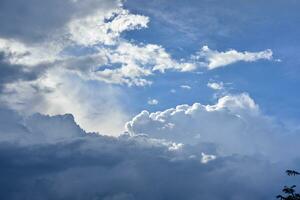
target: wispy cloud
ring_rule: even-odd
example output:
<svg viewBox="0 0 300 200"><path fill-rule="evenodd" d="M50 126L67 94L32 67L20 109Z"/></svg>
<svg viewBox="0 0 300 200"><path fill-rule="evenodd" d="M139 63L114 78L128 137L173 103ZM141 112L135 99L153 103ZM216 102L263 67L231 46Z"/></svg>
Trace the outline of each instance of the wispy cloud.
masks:
<svg viewBox="0 0 300 200"><path fill-rule="evenodd" d="M188 90L191 90L193 88L191 86L187 85L180 85L180 88Z"/></svg>
<svg viewBox="0 0 300 200"><path fill-rule="evenodd" d="M272 50L268 49L263 51L255 52L249 52L247 51L243 52L239 52L236 50L232 49L224 52L220 52L216 50L212 50L207 46L203 46L201 50L197 54L197 55L193 57L197 60L199 60L204 59L205 63L203 63L205 67L206 67L210 70L222 67L242 61L247 62L252 62L260 60L272 60L273 58L273 54Z"/></svg>

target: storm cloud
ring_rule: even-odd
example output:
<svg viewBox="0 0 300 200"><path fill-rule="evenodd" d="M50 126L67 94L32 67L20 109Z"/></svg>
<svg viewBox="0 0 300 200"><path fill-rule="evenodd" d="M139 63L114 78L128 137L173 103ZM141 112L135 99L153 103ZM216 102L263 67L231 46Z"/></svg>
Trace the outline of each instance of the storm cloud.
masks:
<svg viewBox="0 0 300 200"><path fill-rule="evenodd" d="M289 182L282 173L287 166L294 166L299 163L297 159L283 162L272 162L269 157L259 154L253 155L237 154L224 154L215 152L213 159L209 159L207 152L211 152L219 145L214 143L205 143L194 145L186 143L182 144L163 139L156 139L143 135L131 136L125 133L118 137L101 136L95 133L87 133L76 124L72 115L68 114L64 115L50 116L38 114L24 117L14 111L2 108L0 123L0 154L1 168L0 172L1 178L0 185L1 191L0 195L1 199L144 199L254 199L272 199L280 187L282 182Z"/></svg>

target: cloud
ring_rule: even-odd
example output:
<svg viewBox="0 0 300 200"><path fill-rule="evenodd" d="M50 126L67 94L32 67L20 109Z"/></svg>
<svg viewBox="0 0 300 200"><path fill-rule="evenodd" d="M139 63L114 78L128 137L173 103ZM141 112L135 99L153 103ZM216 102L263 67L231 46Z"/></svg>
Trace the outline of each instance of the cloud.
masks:
<svg viewBox="0 0 300 200"><path fill-rule="evenodd" d="M13 64L22 65L26 66L27 68L31 68L42 63L50 63L60 58L57 55L61 49L61 48L58 44L52 43L43 44L35 45L27 45L23 43L16 40L10 39L1 39L0 37L0 51L3 55L3 60L9 64Z"/></svg>
<svg viewBox="0 0 300 200"><path fill-rule="evenodd" d="M110 63L109 59L113 57L114 49L118 44L122 32L147 27L148 18L144 16L131 14L128 10L123 9L120 1L91 0L81 1L67 1L63 2L53 1L41 4L33 0L24 4L19 1L4 1L0 9L12 10L6 15L7 20L0 31L0 47L1 63L3 67L1 79L1 94L0 98L1 104L23 113L30 114L36 112L53 115L58 114L73 113L77 122L88 131L102 131L108 134L120 134L128 115L118 99L124 94L118 88L104 83L113 83L133 85L144 85L149 82L139 77L143 75L144 69L138 66L124 66L111 76L108 69L102 71L98 69L107 65L119 65L118 61ZM15 6L31 12L26 16L22 17L14 12ZM67 7L65 11L53 16L55 6ZM45 9L53 12L47 18L43 17ZM15 19L11 16L15 13L19 19ZM11 19L15 24L8 25ZM35 31L28 34L29 28ZM105 47L100 45L108 45Z"/></svg>
<svg viewBox="0 0 300 200"><path fill-rule="evenodd" d="M208 68L210 70L222 67L242 61L247 62L253 62L255 61L264 59L265 60L272 60L273 58L273 52L269 49L263 51L257 52L249 52L247 51L243 52L239 52L235 50L229 50L225 52L220 52L215 50L211 50L208 46L203 46L200 52L198 52L196 56L193 57L196 59L201 59L201 58L205 60L204 66Z"/></svg>
<svg viewBox="0 0 300 200"><path fill-rule="evenodd" d="M154 44L134 44L122 41L115 49L106 49L104 54L108 60L108 66L113 66L108 68L102 67L95 73L95 77L108 83L122 84L126 84L130 86L134 85L141 86L150 85L152 82L146 79L146 77L155 75L157 72L164 73L167 71L188 72L193 71L201 67L205 67L211 70L220 67L229 65L239 61L252 62L262 59L272 60L272 50L267 50L259 52L237 52L236 50L232 50L225 52L220 52L211 50L206 46L203 47L201 52L196 53L196 55L192 55L190 60L181 59L180 61L173 59L171 55L161 46ZM118 63L120 67L115 67Z"/></svg>
<svg viewBox="0 0 300 200"><path fill-rule="evenodd" d="M129 117L124 104L119 100L119 96L126 97L116 85L135 86L145 87L152 84L151 76L170 71L184 72L196 70L199 64L192 59L176 59L162 46L155 44L134 43L123 38L122 33L147 27L150 19L146 16L132 13L124 8L122 2L118 1L94 0L77 1L69 0L63 2L55 0L41 4L35 0L30 0L25 4L18 0L13 1L4 1L0 9L7 15L0 32L0 45L1 63L4 67L0 81L1 93L0 98L1 104L23 113L29 113L38 112L51 115L67 113L73 113L76 122L89 131L99 131L107 133L116 134L122 130L123 124ZM43 17L46 12L51 12L47 18ZM60 12L62 8L66 8L64 12ZM24 13L18 11L21 7ZM118 122L113 120L110 118L118 119Z"/></svg>
<svg viewBox="0 0 300 200"><path fill-rule="evenodd" d="M152 44L140 44L136 45L128 42L120 42L116 49L113 49L106 51L106 56L108 57L109 61L108 65L113 66L119 64L121 67L113 68L100 68L95 74L95 76L104 81L108 83L126 84L130 86L134 85L141 86L150 85L152 82L145 79L145 77L153 75L158 72L163 73L167 70L180 71L189 71L195 69L196 65L192 63L188 62L182 62L174 60L168 52L162 47L158 45Z"/></svg>
<svg viewBox="0 0 300 200"><path fill-rule="evenodd" d="M30 3L35 3L34 0L25 5L18 1L12 2L5 2L4 7L8 10L12 9L12 13L7 13L8 15L14 13L15 6L22 6L26 10L27 6L31 13L23 19L28 21L28 28L35 30L38 36L31 35L26 36L27 27L16 24L12 25L11 29L20 29L20 35L15 35L11 33L1 37L1 30L0 33L0 51L4 56L3 60L9 64L14 64L23 65L29 69L33 68L41 64L47 64L51 66L63 65L68 69L75 69L74 65L85 72L85 78L94 79L112 83L144 85L147 81L138 77L145 75L143 67L125 66L111 73L108 69L103 70L96 75L95 68L106 64L111 65L116 63L108 63L108 58L112 58L113 49L119 42L121 38L121 33L136 29L146 28L149 21L148 17L140 15L131 14L128 10L123 9L121 1L87 0L83 2L71 1L60 2L52 1L42 5L37 3L30 7ZM48 11L58 5L69 8L63 12L63 16L48 16L47 21L42 15L43 5L50 7L45 7ZM74 63L82 59L78 59L78 55L74 54L80 48L83 50L80 56L84 55L88 59L94 59L94 63L85 64L84 67L82 62ZM55 24L57 20L61 20L59 24ZM107 45L106 47L97 48L102 45ZM10 28L4 26L3 30ZM40 17L38 20L32 17ZM52 13L56 13L55 9Z"/></svg>
<svg viewBox="0 0 300 200"><path fill-rule="evenodd" d="M121 38L121 33L136 29L146 28L150 18L145 16L132 14L127 10L123 9L121 4L114 9L109 9L104 12L100 8L96 11L88 15L80 16L76 17L65 24L63 29L58 31L52 38L47 38L36 43L27 43L14 38L0 38L0 52L3 52L5 62L9 64L14 64L23 65L30 70L41 64L47 64L54 68L59 65L76 72L86 79L101 81L111 84L121 84L131 86L144 86L149 85L153 82L144 78L158 72L163 73L167 70L184 71L189 71L196 68L195 64L191 62L177 61L161 46L153 44L134 44ZM80 50L82 49L79 57L75 52ZM89 61L88 63L81 62L82 60Z"/></svg>
<svg viewBox="0 0 300 200"><path fill-rule="evenodd" d="M22 26L17 26L22 20L11 27L11 30L20 29L19 34L4 34L1 39L1 32L0 35L0 52L3 53L5 62L12 65L22 65L30 71L42 64L46 64L52 67L62 66L67 69L77 72L84 79L100 81L110 84L118 84L132 86L144 86L151 85L152 81L147 78L158 73L164 73L167 71L187 72L195 70L203 65L207 65L209 69L233 63L240 60L251 61L264 58L272 59L272 53L270 50L255 53L247 52L241 53L234 50L224 52L212 51L208 47L204 46L200 52L188 59L174 59L171 54L166 51L164 47L156 44L136 44L122 38L122 33L127 31L136 30L148 27L149 17L133 13L123 8L121 1L90 0L86 0L84 4L77 1L55 2L47 2L50 10L57 5L68 7L63 16L49 16L48 21L43 18L30 20L30 17L37 17L42 14L40 10L35 10L26 4L25 7L32 12L23 20L28 20L28 27ZM34 27L37 35L26 35L30 26ZM12 10L12 14L15 8L12 3L6 2L7 10ZM37 4L35 8L42 8L42 5ZM57 25L55 20L62 20ZM15 6L21 4L18 0ZM10 19L14 22L14 17ZM47 28L43 27L48 24Z"/></svg>
<svg viewBox="0 0 300 200"><path fill-rule="evenodd" d="M149 99L147 103L150 105L157 105L159 103L157 99Z"/></svg>
<svg viewBox="0 0 300 200"><path fill-rule="evenodd" d="M117 138L84 132L74 121L72 115L47 116L39 115L24 117L11 110L0 109L1 115L0 122L0 152L1 168L0 172L1 178L0 185L3 190L0 195L0 199L18 199L22 198L39 199L159 199L236 199L266 199L274 197L278 192L285 179L280 174L285 168L283 163L271 163L266 157L234 155L227 156L201 152L199 148L194 149L188 146L164 140L153 139L142 135L136 136L123 135Z"/></svg>
<svg viewBox="0 0 300 200"><path fill-rule="evenodd" d="M3 67L1 79L1 94L0 98L1 104L22 113L31 114L37 112L52 115L70 113L74 115L75 121L88 131L98 131L106 134L119 135L123 129L124 124L128 119L128 114L119 99L126 100L126 95L118 88L109 84L120 84L144 86L151 82L141 77L148 76L151 72L143 66L149 64L151 57L142 65L139 63L143 58L134 59L134 52L127 56L127 46L135 46L125 41L121 42L121 33L135 29L146 28L149 20L146 16L132 14L127 10L123 9L120 1L109 1L87 0L83 3L74 1L66 1L62 3L54 1L43 3L31 1L24 5L18 1L2 2L4 7L12 12L7 14L14 24L4 24L0 32L0 44L1 63ZM46 9L50 12L57 4L66 7L63 17L59 15L46 18L42 17L45 13L41 11ZM14 6L21 6L31 12L19 21L13 21ZM27 35L30 26L35 32ZM1 32L10 28L12 32L8 33ZM30 6L31 2L36 6ZM14 29L19 31L14 33ZM24 23L21 27L20 23Z"/></svg>
<svg viewBox="0 0 300 200"><path fill-rule="evenodd" d="M37 0L30 0L25 3L21 0L4 0L1 5L0 12L0 22L2 25L0 32L0 37L8 39L15 39L27 43L39 43L46 40L51 39L57 35L64 34L69 23L70 23L75 19L84 18L97 12L104 16L119 8L121 4L119 0L92 0L78 1L68 0L64 1L56 0L41 2ZM47 15L47 18L44 16Z"/></svg>
<svg viewBox="0 0 300 200"><path fill-rule="evenodd" d="M266 156L271 159L278 161L290 157L297 157L293 149L297 145L293 143L290 147L284 149L278 148L290 142L284 135L289 133L294 141L298 136L287 129L269 117L262 114L259 107L249 95L245 94L233 95L229 94L219 99L217 103L213 105L203 105L199 103L195 103L192 105L181 105L162 111L151 113L147 111L143 111L126 124L127 131L132 135L145 134L152 138L163 139L186 145L206 146L210 146L205 153L215 155L215 154L230 155L237 154L253 156L257 154Z"/></svg>
<svg viewBox="0 0 300 200"><path fill-rule="evenodd" d="M106 15L103 15L103 11L101 9L92 15L88 15L88 16L71 21L68 25L69 30L71 35L70 39L80 44L85 46L94 45L101 43L108 45L115 44L119 39L121 32L128 31L137 29L146 28L149 21L148 17L140 15L135 15L126 10L120 8Z"/></svg>
<svg viewBox="0 0 300 200"><path fill-rule="evenodd" d="M123 130L124 124L128 117L125 109L119 99L126 100L126 95L119 89L113 86L109 86L102 83L85 80L75 74L66 73L62 68L51 68L40 77L31 81L25 80L27 81L20 80L4 85L0 100L3 105L28 115L36 112L53 115L59 114L72 113L75 117L75 121L81 125L86 130L91 131L95 131L113 135L119 134Z"/></svg>
<svg viewBox="0 0 300 200"><path fill-rule="evenodd" d="M181 85L180 88L188 90L192 89L191 88L191 86L187 85Z"/></svg>
<svg viewBox="0 0 300 200"><path fill-rule="evenodd" d="M263 52L219 52L206 49L201 60L187 59L176 59L162 46L155 44L137 44L122 37L122 33L148 27L149 17L131 13L123 7L121 1L93 0L78 1L68 0L39 1L3 0L0 7L0 63L3 68L0 75L1 92L0 103L11 110L0 107L0 175L1 199L146 199L269 199L276 195L283 180L280 174L285 168L300 165L292 158L298 158L298 151L293 151L297 145L298 137L262 114L257 104L246 94L224 96L214 105L203 105L197 102L191 106L185 105L155 113L144 111L128 122L126 126L130 135L124 134L117 137L111 137L89 132L98 131L103 134L120 135L125 121L128 121L128 112L125 107L126 94L113 84L132 86L146 86L152 83L149 77L158 73L165 73L169 71L186 72L195 70L203 64L221 66L214 61L219 55L223 56L222 65L232 64L237 60L252 61L265 58ZM280 134L287 131L289 137ZM271 58L271 52L265 52Z"/></svg>
<svg viewBox="0 0 300 200"><path fill-rule="evenodd" d="M5 56L4 55L0 53L0 64L1 68L0 77L0 92L2 91L3 87L5 84L14 82L17 80L22 80L27 81L34 80L40 76L45 70L45 66L42 65L32 70L27 70L27 67L23 65L13 64L8 64L4 59Z"/></svg>
<svg viewBox="0 0 300 200"><path fill-rule="evenodd" d="M201 162L205 164L211 161L216 159L217 157L214 155L209 155L202 152L201 155L202 155Z"/></svg>
<svg viewBox="0 0 300 200"><path fill-rule="evenodd" d="M223 82L218 83L216 82L210 82L206 84L208 85L207 86L212 89L215 90L221 90L225 87L224 86Z"/></svg>

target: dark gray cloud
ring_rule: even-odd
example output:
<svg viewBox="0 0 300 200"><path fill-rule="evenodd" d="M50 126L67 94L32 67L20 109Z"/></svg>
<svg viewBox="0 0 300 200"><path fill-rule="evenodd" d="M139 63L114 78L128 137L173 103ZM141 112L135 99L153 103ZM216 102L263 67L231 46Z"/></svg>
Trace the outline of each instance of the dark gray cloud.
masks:
<svg viewBox="0 0 300 200"><path fill-rule="evenodd" d="M141 136L137 137L122 136L118 138L108 137L90 133L86 133L75 124L71 115L62 115L50 117L38 114L30 117L23 117L12 111L5 109L0 109L0 131L0 189L1 187L0 198L8 200L13 199L73 199L123 199L208 199L212 200L223 199L272 199L278 192L282 184L286 181L282 172L287 167L285 163L271 163L266 158L258 156L254 157L236 155L220 157L203 165L198 158L192 158L187 155L193 152L188 147L180 151L171 151L160 141Z"/></svg>
<svg viewBox="0 0 300 200"><path fill-rule="evenodd" d="M41 65L34 68L29 69L25 66L16 64L11 64L5 61L5 56L4 54L0 52L0 92L2 91L4 84L14 82L20 80L29 81L37 79L45 70L48 67L45 65Z"/></svg>

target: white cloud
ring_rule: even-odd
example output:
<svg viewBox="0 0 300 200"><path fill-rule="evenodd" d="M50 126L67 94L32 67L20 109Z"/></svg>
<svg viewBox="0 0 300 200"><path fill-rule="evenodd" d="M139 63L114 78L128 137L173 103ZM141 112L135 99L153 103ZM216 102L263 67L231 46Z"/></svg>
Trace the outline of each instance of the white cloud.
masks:
<svg viewBox="0 0 300 200"><path fill-rule="evenodd" d="M148 17L140 15L136 15L132 14L127 10L121 9L120 8L110 12L104 14L102 10L91 15L71 21L68 25L69 30L71 37L69 38L77 43L85 46L94 45L101 43L109 45L115 44L119 39L121 33L125 31L143 28L147 28L147 25L149 21ZM110 22L104 22L109 18Z"/></svg>
<svg viewBox="0 0 300 200"><path fill-rule="evenodd" d="M0 9L2 16L0 20L2 27L0 31L0 38L13 39L26 43L40 43L46 40L55 40L57 35L63 35L64 37L68 37L68 31L66 30L69 23L74 20L91 16L95 13L99 13L102 15L106 15L121 7L122 5L121 1L117 0L84 0L80 1L66 0L65 1L57 0L45 1L41 2L34 0L29 0L25 3L18 0L4 2L6 5L2 5ZM19 8L21 8L25 12L20 12ZM44 18L46 14L48 18Z"/></svg>
<svg viewBox="0 0 300 200"><path fill-rule="evenodd" d="M247 52L242 53L232 50L225 52L212 51L208 47L204 46L201 52L189 60L182 59L178 60L174 59L162 46L154 44L134 44L123 39L121 35L124 31L128 31L136 29L146 28L150 18L142 15L133 14L122 8L122 3L110 5L106 9L105 4L97 9L91 8L93 12L86 12L71 19L66 21L63 26L56 30L54 34L50 37L37 43L24 43L14 39L10 39L0 38L0 51L5 52L5 60L12 64L17 64L32 67L46 63L52 66L59 65L77 72L86 79L102 81L111 84L121 84L131 86L142 86L151 85L152 81L146 78L157 73L164 73L168 70L183 72L193 71L202 65L206 65L210 69L233 63L240 60L249 61L253 61L264 58L269 59L273 58L270 50L255 53ZM79 56L73 53L78 48L85 48L84 55ZM82 61L83 59L91 61L86 64ZM203 58L207 63L200 62Z"/></svg>
<svg viewBox="0 0 300 200"><path fill-rule="evenodd" d="M4 53L4 58L6 62L13 65L13 64L17 64L22 65L29 67L33 67L39 64L44 63L49 63L53 62L58 59L57 55L62 49L62 48L59 44L53 43L40 44L36 45L35 44L29 45L22 43L12 39L4 39L0 38L0 52Z"/></svg>
<svg viewBox="0 0 300 200"><path fill-rule="evenodd" d="M202 152L201 155L202 155L201 162L201 163L205 164L211 161L216 159L217 157L214 155L209 155Z"/></svg>
<svg viewBox="0 0 300 200"><path fill-rule="evenodd" d="M163 73L167 70L188 71L197 68L193 63L185 62L179 62L172 58L170 54L161 46L154 44L143 44L135 45L131 43L125 42L121 42L117 49L112 54L111 58L113 62L119 62L124 63L128 60L132 62L137 63L141 66L149 66L152 72L158 71Z"/></svg>
<svg viewBox="0 0 300 200"><path fill-rule="evenodd" d="M104 49L98 48L97 50L107 58L108 58L108 69L104 66L100 67L95 73L95 77L108 83L132 85L141 86L150 85L152 82L146 79L146 77L151 76L156 74L154 73L165 73L167 70L174 71L184 72L191 71L197 68L196 64L192 62L178 61L172 58L170 54L162 47L158 45L152 44L134 44L127 41L120 41L116 47L117 48L108 48ZM116 65L119 67L110 67Z"/></svg>
<svg viewBox="0 0 300 200"><path fill-rule="evenodd" d="M210 70L229 65L240 61L249 62L253 62L255 61L264 59L265 60L272 60L273 58L273 52L269 49L263 51L255 52L249 52L247 51L243 52L239 52L233 49L224 52L220 52L216 50L212 50L207 46L203 46L200 52L199 51L195 57L194 55L194 59L198 60L200 59L204 59L206 63L201 63Z"/></svg>
<svg viewBox="0 0 300 200"><path fill-rule="evenodd" d="M191 90L192 89L191 86L187 85L181 85L180 88L188 90Z"/></svg>
<svg viewBox="0 0 300 200"><path fill-rule="evenodd" d="M207 83L207 86L212 89L215 90L220 90L224 89L224 86L223 82L218 82L220 83L214 82L211 82Z"/></svg>
<svg viewBox="0 0 300 200"><path fill-rule="evenodd" d="M149 99L147 103L150 105L157 105L159 103L157 99Z"/></svg>
<svg viewBox="0 0 300 200"><path fill-rule="evenodd" d="M0 52L4 52L5 60L11 64L17 64L32 67L45 63L54 67L59 61L59 65L74 70L77 68L86 79L98 80L110 83L133 85L143 86L152 83L141 77L148 76L152 72L148 69L146 69L138 63L130 62L124 62L114 59L115 55L122 46L119 43L121 32L142 28L146 28L149 20L148 17L132 14L127 10L123 9L121 4L106 7L106 4L103 4L103 8L94 9L93 7L89 8L94 11L84 15L79 15L65 24L63 28L58 29L53 36L41 41L37 43L27 43L21 42L15 39L10 39L0 38ZM86 59L91 59L100 61L101 62L88 63L91 65L84 64L83 62L75 63L82 60L72 53L77 48L87 48L85 51L93 53L85 53ZM121 63L121 67L114 70L103 68L97 72L96 70L105 64L112 65ZM101 48L92 45L101 45L99 44L113 45ZM115 52L115 45L120 47ZM112 59L112 62L108 62L108 59ZM74 4L80 4L76 2Z"/></svg>
<svg viewBox="0 0 300 200"><path fill-rule="evenodd" d="M73 114L77 123L86 130L100 132L104 134L117 135L123 130L124 124L128 117L119 99L125 98L120 90L112 86L104 85L100 83L92 83L88 80L83 80L75 74L66 73L66 71L62 68L52 68L49 70L36 80L30 81L20 81L6 84L0 97L1 103L20 112L27 114L31 114L37 112L52 115L69 113Z"/></svg>
<svg viewBox="0 0 300 200"><path fill-rule="evenodd" d="M157 72L163 73L167 70L183 71L187 71L191 70L196 67L193 63L183 62L179 62L173 59L172 59L171 55L166 52L164 48L158 45L152 44L142 44L136 45L128 42L120 42L116 49L113 49L106 51L106 55L109 59L111 65L121 64L121 67L113 69L106 69L104 68L98 71L97 71L96 75L101 79L107 82L112 83L126 84L130 86L133 85L142 86L151 84L151 82L143 78L152 75Z"/></svg>
<svg viewBox="0 0 300 200"><path fill-rule="evenodd" d="M188 71L195 67L194 64L186 62L178 62L175 60L160 46L152 44L145 44L136 45L126 41L120 41L113 46L101 47L90 47L88 48L94 52L87 55L77 56L72 55L72 53L67 54L63 51L68 48L75 48L67 44L63 44L55 42L51 43L47 42L32 46L11 40L0 39L0 51L4 52L6 57L5 58L10 64L18 64L27 66L31 68L44 63L53 66L59 65L64 67L69 70L76 71L86 79L102 81L111 84L122 84L130 86L145 86L153 83L145 78L152 75L157 72L163 73L167 70L184 71ZM83 34L82 36L78 36L78 40L73 38L74 42L81 45L86 46L101 42L91 37L83 37L88 34ZM104 38L96 34L95 38ZM85 39L94 41L80 41ZM127 30L132 30L129 26ZM75 31L75 33L80 33Z"/></svg>
<svg viewBox="0 0 300 200"><path fill-rule="evenodd" d="M289 131L285 128L260 112L258 105L246 94L228 95L220 98L216 104L212 105L203 105L199 103L195 103L191 106L187 105L181 105L162 111L151 113L144 111L139 114L126 124L126 128L129 133L133 135L138 134L146 134L153 138L164 139L187 145L197 145L204 146L210 144L215 145L215 150L209 149L208 154L232 155L237 153L243 155L251 155L260 154L276 160L279 160L287 154L292 157L296 156L291 147L290 149L283 149L277 147L284 145L287 140L282 134Z"/></svg>

